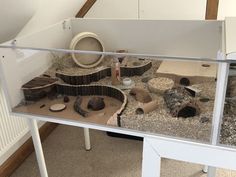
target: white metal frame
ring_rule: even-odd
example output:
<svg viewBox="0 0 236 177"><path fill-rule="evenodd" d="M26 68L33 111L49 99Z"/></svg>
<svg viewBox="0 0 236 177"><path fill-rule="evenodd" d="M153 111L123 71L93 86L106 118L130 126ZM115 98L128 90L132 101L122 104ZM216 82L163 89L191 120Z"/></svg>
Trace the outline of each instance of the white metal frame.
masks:
<svg viewBox="0 0 236 177"><path fill-rule="evenodd" d="M234 169L236 169L236 165L235 161L236 157L236 149L225 148L216 146L217 142L218 136L213 136L212 145L205 144L192 142L159 136L143 133L136 131L97 125L93 124L81 123L74 121L63 120L59 120L55 118L45 118L30 116L26 116L29 118L50 121L80 127L84 127L85 137L87 136L86 141L89 137L87 133L88 133L88 128L91 128L100 130L109 131L126 134L137 136L144 137L143 154L142 173L142 177L160 177L161 163L161 158L166 158L189 162L207 165L210 166L208 173L208 177L215 177L215 167ZM219 123L221 119L223 111L223 106L225 95L226 89L225 84L227 84L228 72L229 64L225 63L220 63L219 67L217 85L216 98L216 102L214 110L213 133L218 134L220 125ZM39 166L42 177L47 177L46 168L45 164L40 140L38 136L38 128L31 129L35 146L37 146L36 151ZM86 145L86 149L90 149L90 144L88 140L85 144ZM31 123L31 127L34 127L35 124Z"/></svg>
<svg viewBox="0 0 236 177"><path fill-rule="evenodd" d="M236 165L235 161L236 157L236 149L217 146L217 141L221 117L222 117L224 102L227 80L229 64L220 62L219 65L215 106L214 111L212 145L195 142L191 142L186 140L168 137L160 135L121 128L82 122L78 121L52 117L40 116L16 113L12 112L11 114L27 118L30 126L38 162L40 171L42 177L46 177L48 176L44 157L42 147L36 122L36 120L40 120L79 127L84 127L85 145L87 151L91 148L89 136L89 129L93 129L137 136L144 138L142 177L160 177L160 172L161 158L166 158L201 164L207 165L213 167L209 169L208 177L214 177L215 173L214 167L227 168L236 170ZM6 88L6 80L1 77L4 87L4 92L8 97L8 91ZM219 59L225 59L225 56L219 55ZM0 69L0 77L3 76ZM9 111L11 108L8 101Z"/></svg>

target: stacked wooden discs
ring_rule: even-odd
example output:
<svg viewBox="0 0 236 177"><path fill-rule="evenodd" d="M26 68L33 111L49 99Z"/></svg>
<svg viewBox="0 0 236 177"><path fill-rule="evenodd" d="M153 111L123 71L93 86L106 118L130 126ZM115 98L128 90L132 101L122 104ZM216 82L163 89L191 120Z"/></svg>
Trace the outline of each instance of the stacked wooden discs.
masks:
<svg viewBox="0 0 236 177"><path fill-rule="evenodd" d="M164 77L156 77L158 78L154 78L148 81L148 88L151 92L161 94L163 94L165 91L170 89L173 88L174 84L174 81L171 79Z"/></svg>

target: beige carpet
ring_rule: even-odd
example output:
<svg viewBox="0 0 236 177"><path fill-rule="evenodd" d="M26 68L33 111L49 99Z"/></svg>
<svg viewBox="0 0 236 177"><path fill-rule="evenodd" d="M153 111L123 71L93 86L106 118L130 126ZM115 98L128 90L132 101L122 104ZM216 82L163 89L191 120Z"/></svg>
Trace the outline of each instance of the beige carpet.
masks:
<svg viewBox="0 0 236 177"><path fill-rule="evenodd" d="M92 150L87 152L84 149L83 130L80 128L60 125L45 141L43 145L49 176L50 177L141 177L142 142L131 140L108 137L104 132L91 130L91 136ZM202 166L199 165L164 159L162 161L162 172L161 177L206 177L206 175L201 172ZM15 172L11 177L40 177L35 155L33 153ZM218 170L217 177L236 177L236 172L223 170Z"/></svg>

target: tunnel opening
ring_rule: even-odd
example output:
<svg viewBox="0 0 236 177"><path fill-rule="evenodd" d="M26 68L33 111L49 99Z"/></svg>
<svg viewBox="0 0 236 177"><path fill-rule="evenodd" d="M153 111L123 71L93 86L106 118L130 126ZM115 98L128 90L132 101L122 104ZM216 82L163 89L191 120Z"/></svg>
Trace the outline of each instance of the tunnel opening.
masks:
<svg viewBox="0 0 236 177"><path fill-rule="evenodd" d="M186 118L195 116L197 113L197 112L196 108L189 106L185 106L187 107L182 108L178 113L177 117L181 117Z"/></svg>

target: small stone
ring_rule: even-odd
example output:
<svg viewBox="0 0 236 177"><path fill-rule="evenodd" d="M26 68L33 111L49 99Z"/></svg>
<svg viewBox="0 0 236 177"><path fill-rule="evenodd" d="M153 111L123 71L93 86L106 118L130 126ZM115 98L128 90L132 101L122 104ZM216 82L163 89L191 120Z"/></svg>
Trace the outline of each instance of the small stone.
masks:
<svg viewBox="0 0 236 177"><path fill-rule="evenodd" d="M206 97L203 97L198 100L201 102L209 102L210 100L210 99Z"/></svg>
<svg viewBox="0 0 236 177"><path fill-rule="evenodd" d="M104 109L105 105L104 98L98 97L94 97L90 99L88 103L87 108L92 110L95 111L101 110Z"/></svg>
<svg viewBox="0 0 236 177"><path fill-rule="evenodd" d="M68 96L64 96L64 100L63 98L64 103L68 103L70 100Z"/></svg>
<svg viewBox="0 0 236 177"><path fill-rule="evenodd" d="M207 117L201 117L200 122L202 123L206 123L210 121L211 120Z"/></svg>
<svg viewBox="0 0 236 177"><path fill-rule="evenodd" d="M46 106L47 105L43 104L40 106L40 109Z"/></svg>

